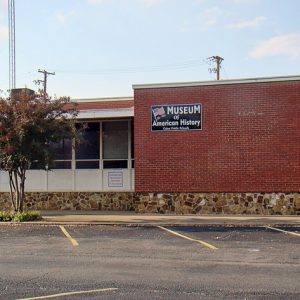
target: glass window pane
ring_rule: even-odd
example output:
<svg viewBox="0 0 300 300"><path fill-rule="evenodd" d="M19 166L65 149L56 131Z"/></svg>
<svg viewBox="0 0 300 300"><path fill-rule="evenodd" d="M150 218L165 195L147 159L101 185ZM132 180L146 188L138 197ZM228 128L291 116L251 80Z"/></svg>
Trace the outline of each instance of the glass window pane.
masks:
<svg viewBox="0 0 300 300"><path fill-rule="evenodd" d="M35 161L31 163L30 169L33 170L38 170L42 169L38 162L36 161Z"/></svg>
<svg viewBox="0 0 300 300"><path fill-rule="evenodd" d="M128 159L128 121L121 121L119 122L103 122L103 159Z"/></svg>
<svg viewBox="0 0 300 300"><path fill-rule="evenodd" d="M50 145L50 149L54 154L54 159L57 160L67 160L72 159L72 140L70 139L64 139L57 143L51 143Z"/></svg>
<svg viewBox="0 0 300 300"><path fill-rule="evenodd" d="M52 163L54 164L50 166L49 165L49 169L71 169L71 161L56 161Z"/></svg>
<svg viewBox="0 0 300 300"><path fill-rule="evenodd" d="M112 169L119 168L126 169L128 167L127 160L125 161L121 160L123 161L103 161L103 168L106 169Z"/></svg>
<svg viewBox="0 0 300 300"><path fill-rule="evenodd" d="M76 159L99 159L100 157L100 127L99 123L88 123L86 129L81 133L82 137L82 143L76 146Z"/></svg>
<svg viewBox="0 0 300 300"><path fill-rule="evenodd" d="M77 161L76 164L76 169L99 169L99 161Z"/></svg>

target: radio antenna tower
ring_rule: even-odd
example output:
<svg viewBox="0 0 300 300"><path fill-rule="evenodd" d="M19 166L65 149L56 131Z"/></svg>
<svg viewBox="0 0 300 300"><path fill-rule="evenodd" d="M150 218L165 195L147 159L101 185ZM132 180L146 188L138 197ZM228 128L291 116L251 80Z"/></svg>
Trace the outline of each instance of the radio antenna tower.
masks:
<svg viewBox="0 0 300 300"><path fill-rule="evenodd" d="M8 12L9 32L9 89L10 91L16 87L16 65L15 44L15 1L13 0L8 0Z"/></svg>

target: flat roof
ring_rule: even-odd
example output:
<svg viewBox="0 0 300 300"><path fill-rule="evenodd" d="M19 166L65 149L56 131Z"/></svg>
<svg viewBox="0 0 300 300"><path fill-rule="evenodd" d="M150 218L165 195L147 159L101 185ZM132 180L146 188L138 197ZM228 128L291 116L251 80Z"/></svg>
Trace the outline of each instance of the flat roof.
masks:
<svg viewBox="0 0 300 300"><path fill-rule="evenodd" d="M132 106L131 108L127 108L109 109L98 109L80 110L77 115L76 119L89 119L118 118L123 118L134 117L134 109Z"/></svg>
<svg viewBox="0 0 300 300"><path fill-rule="evenodd" d="M127 96L125 97L105 97L91 98L75 99L71 99L72 102L76 102L80 103L83 102L107 102L124 101L129 101L134 100L134 97L132 96Z"/></svg>
<svg viewBox="0 0 300 300"><path fill-rule="evenodd" d="M267 77L247 78L238 79L214 80L204 81L182 82L159 83L147 84L136 84L132 85L133 89L143 89L162 88L185 87L201 86L222 85L236 84L259 83L273 82L294 81L300 81L300 75L290 75L288 76Z"/></svg>
<svg viewBox="0 0 300 300"><path fill-rule="evenodd" d="M83 116L83 115L89 118L103 117L103 114L107 114L108 117L114 117L133 116L134 106L134 97L106 97L104 98L96 98L76 99L72 99L70 104L65 105L66 109L72 109L74 108L79 111L79 117ZM75 107L72 103L76 103Z"/></svg>

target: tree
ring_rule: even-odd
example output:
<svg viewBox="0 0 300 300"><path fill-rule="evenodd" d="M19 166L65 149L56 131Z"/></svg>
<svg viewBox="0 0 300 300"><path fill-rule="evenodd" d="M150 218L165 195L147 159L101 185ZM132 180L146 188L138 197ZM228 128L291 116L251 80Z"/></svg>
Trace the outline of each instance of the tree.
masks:
<svg viewBox="0 0 300 300"><path fill-rule="evenodd" d="M26 171L35 163L40 169L47 169L47 167L52 161L54 154L49 146L52 143L56 143L64 139L76 138L75 119L77 112L74 106L70 106L70 98L64 97L53 100L43 95L25 92L12 94L8 99L0 98L0 155L1 169L7 172L9 177L11 202L14 210L18 212L23 210L23 205L25 197L25 189ZM72 109L66 109L66 107L74 107Z"/></svg>

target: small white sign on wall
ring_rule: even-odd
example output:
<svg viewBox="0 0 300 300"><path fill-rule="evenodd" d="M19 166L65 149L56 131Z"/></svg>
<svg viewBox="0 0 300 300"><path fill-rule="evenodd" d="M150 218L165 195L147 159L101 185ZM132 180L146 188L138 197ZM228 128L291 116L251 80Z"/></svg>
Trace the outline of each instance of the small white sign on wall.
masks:
<svg viewBox="0 0 300 300"><path fill-rule="evenodd" d="M119 171L117 172L108 172L108 186L111 187L123 187L123 172Z"/></svg>

